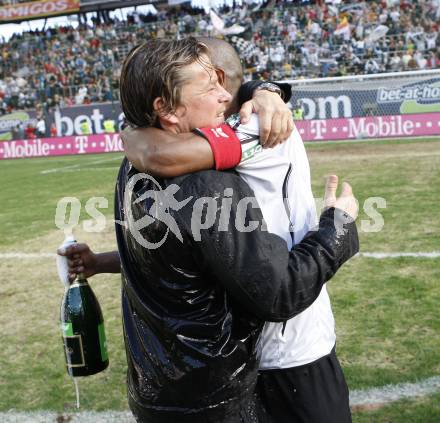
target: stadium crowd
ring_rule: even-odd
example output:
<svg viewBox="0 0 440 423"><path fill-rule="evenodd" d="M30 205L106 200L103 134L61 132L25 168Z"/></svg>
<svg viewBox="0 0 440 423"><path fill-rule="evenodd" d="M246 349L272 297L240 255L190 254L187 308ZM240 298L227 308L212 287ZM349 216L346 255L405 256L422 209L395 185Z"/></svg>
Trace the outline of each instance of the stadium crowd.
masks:
<svg viewBox="0 0 440 423"><path fill-rule="evenodd" d="M404 70L430 69L440 67L440 0L380 0L356 3L338 0L323 0L300 6L295 3L277 0L265 6L257 5L221 9L219 13L227 29L218 31L205 11L187 6L160 7L156 15L142 15L134 12L125 22L97 15L92 25L81 24L77 28L69 27L49 28L44 31L26 32L0 43L0 115L20 109L34 108L38 105L49 108L117 100L120 69L123 57L135 45L150 37L179 37L185 35L221 36L233 43L241 55L246 71L246 78L280 79L347 75L363 73L396 72ZM226 33L235 24L242 26L244 30L234 35Z"/></svg>
<svg viewBox="0 0 440 423"><path fill-rule="evenodd" d="M0 6L14 5L14 4L30 2L36 0L0 0Z"/></svg>

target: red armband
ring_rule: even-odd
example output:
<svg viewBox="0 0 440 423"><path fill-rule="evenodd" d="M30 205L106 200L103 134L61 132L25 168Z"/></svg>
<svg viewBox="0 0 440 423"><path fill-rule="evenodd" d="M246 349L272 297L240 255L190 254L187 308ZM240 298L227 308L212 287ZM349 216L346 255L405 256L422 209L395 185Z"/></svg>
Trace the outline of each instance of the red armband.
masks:
<svg viewBox="0 0 440 423"><path fill-rule="evenodd" d="M240 141L231 127L226 124L223 124L215 128L196 128L193 132L205 138L209 143L213 153L216 170L221 170L233 168L240 163L242 155L242 150Z"/></svg>

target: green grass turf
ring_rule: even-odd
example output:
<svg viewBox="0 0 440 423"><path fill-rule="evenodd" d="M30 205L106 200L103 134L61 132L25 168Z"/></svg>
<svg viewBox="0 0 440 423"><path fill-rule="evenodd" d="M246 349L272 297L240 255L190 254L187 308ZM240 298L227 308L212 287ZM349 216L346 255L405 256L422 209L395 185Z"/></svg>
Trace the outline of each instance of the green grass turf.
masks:
<svg viewBox="0 0 440 423"><path fill-rule="evenodd" d="M329 289L335 314L338 342L338 353L351 389L361 389L389 384L412 382L440 374L440 339L437 335L440 331L440 316L438 312L438 304L440 300L440 267L437 260L406 258L379 260L367 258L357 258L349 262L329 284Z"/></svg>
<svg viewBox="0 0 440 423"><path fill-rule="evenodd" d="M360 411L353 413L353 423L438 423L440 415L440 393L426 398L419 398L412 400L408 400L400 401L387 405L376 410L366 411Z"/></svg>
<svg viewBox="0 0 440 423"><path fill-rule="evenodd" d="M329 286L337 324L338 352L351 389L361 389L390 383L409 382L440 374L440 325L438 309L440 272L439 259L392 259L380 260L357 258L346 264ZM384 197L388 207L381 211L385 225L379 233L360 232L361 250L389 252L440 251L440 219L437 209L440 188L440 141L431 140L346 143L308 144L312 173L313 188L316 196L323 195L323 176L335 172L342 180L349 179L361 204L369 197ZM8 260L0 261L0 323L3 347L0 351L0 410L73 410L74 400L73 385L65 372L58 318L62 289L58 281L53 260ZM1 205L0 252L19 251L54 251L63 238L54 225L55 207L62 196L78 196L83 206L81 220L89 218L84 212L85 201L92 196L104 196L109 200L107 235L101 242L95 234L80 232L80 239L103 251L114 246L112 230L113 191L120 155L97 155L93 156L0 161L0 173L3 184L0 196ZM103 309L109 346L110 368L101 374L80 381L83 410L126 409L125 378L125 362L120 315L119 280L115 275L101 275L93 278L92 283ZM434 422L439 415L438 395L412 401L402 401L374 411L355 411L354 422ZM65 171L42 174L43 170L79 165L80 171ZM362 210L358 222L369 219Z"/></svg>
<svg viewBox="0 0 440 423"><path fill-rule="evenodd" d="M362 220L372 221L363 210L366 200L370 197L380 197L385 199L387 208L379 210L384 219L384 226L381 231L374 233L361 232L361 251L428 251L440 249L440 220L436 211L440 192L440 141L424 141L371 142L353 143L308 145L308 152L311 160L312 182L315 196L322 195L324 176L333 173L337 174L341 180L348 180L352 185L361 207L358 223L362 229Z"/></svg>
<svg viewBox="0 0 440 423"><path fill-rule="evenodd" d="M81 202L81 221L91 218L85 213L85 203L92 196L102 196L107 198L109 202L109 208L101 212L111 217L113 213L113 199L114 187L119 165L122 158L122 154L107 154L105 155L71 156L56 158L45 158L13 160L0 162L0 180L2 181L0 218L3 223L0 228L0 247L11 246L56 229L55 222L55 214L57 203L62 197L69 196L77 197ZM40 173L54 169L61 169L56 172Z"/></svg>
<svg viewBox="0 0 440 423"><path fill-rule="evenodd" d="M55 263L48 258L40 261L40 268L29 272L16 270L15 275L8 278L9 286L1 288L0 293L2 311L0 317L2 332L2 350L0 354L0 411L6 411L12 408L18 410L40 410L75 411L75 393L73 383L66 373L59 320L59 309L63 293L63 289L56 276ZM81 410L127 409L125 379L126 366L121 323L120 300L120 277L116 275L101 275L92 279L93 289L100 302L104 318L110 362L109 368L100 374L85 378L79 378ZM34 265L38 262L34 261L28 264Z"/></svg>

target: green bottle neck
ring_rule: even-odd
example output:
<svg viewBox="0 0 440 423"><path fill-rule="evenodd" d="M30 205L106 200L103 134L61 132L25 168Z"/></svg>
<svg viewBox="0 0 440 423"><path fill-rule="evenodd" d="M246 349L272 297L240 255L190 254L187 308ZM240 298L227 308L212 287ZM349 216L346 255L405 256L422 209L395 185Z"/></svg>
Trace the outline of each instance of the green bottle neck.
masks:
<svg viewBox="0 0 440 423"><path fill-rule="evenodd" d="M78 273L75 279L72 284L87 284L88 282L86 278L85 277L84 273L80 272L82 273Z"/></svg>

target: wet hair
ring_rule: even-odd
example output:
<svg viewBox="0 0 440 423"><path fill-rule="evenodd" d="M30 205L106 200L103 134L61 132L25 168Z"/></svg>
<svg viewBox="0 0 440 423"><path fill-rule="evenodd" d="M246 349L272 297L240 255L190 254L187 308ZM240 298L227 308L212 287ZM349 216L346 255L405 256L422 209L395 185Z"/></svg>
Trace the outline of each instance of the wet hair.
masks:
<svg viewBox="0 0 440 423"><path fill-rule="evenodd" d="M156 98L162 98L163 106L160 112L166 114L174 112L181 103L181 91L183 86L189 79L183 70L183 68L197 62L207 69L213 69L210 59L210 53L207 46L192 37L179 40L168 40L160 39L150 40L133 48L128 54L124 61L121 73L120 84L121 105L127 121L131 126L144 127L157 125L157 112L154 108L153 103Z"/></svg>

